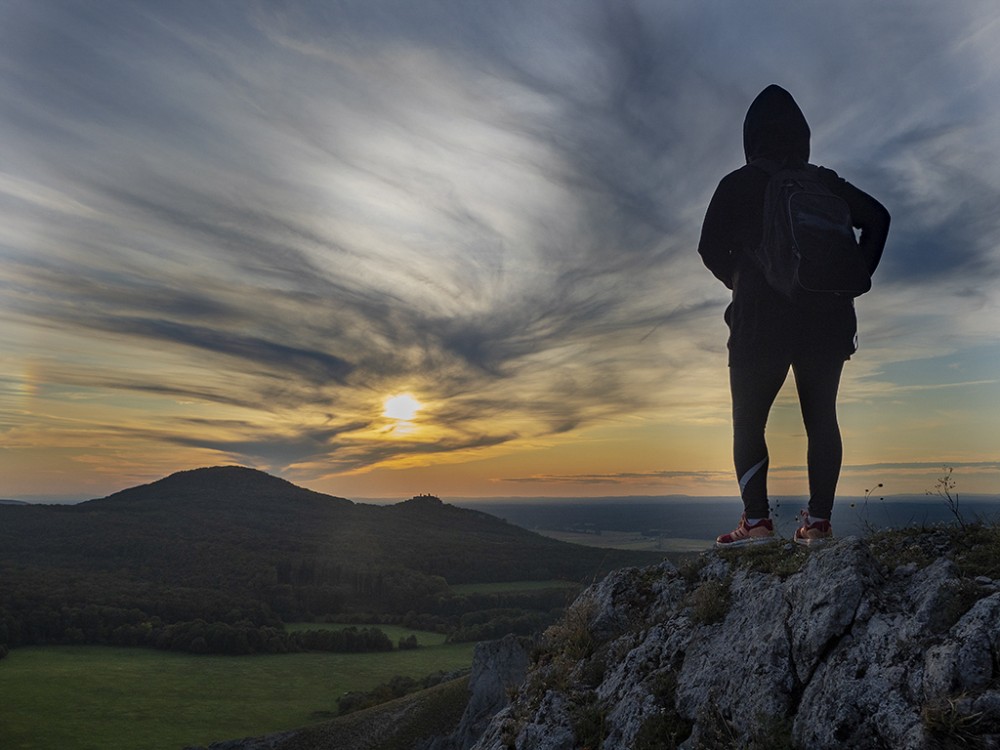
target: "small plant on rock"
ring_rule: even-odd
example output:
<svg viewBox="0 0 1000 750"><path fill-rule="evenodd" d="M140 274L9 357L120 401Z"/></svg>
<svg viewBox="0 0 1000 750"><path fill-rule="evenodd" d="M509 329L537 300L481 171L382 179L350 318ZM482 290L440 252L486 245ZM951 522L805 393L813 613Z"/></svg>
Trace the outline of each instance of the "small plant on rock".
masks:
<svg viewBox="0 0 1000 750"><path fill-rule="evenodd" d="M544 635L545 640L550 643L557 644L563 655L573 660L588 658L593 652L597 645L589 626L595 608L593 602L588 601L569 608L561 620L547 629Z"/></svg>
<svg viewBox="0 0 1000 750"><path fill-rule="evenodd" d="M985 594L982 590L974 581L967 578L958 579L947 598L940 604L938 614L938 621L943 629L949 628L959 621L975 604Z"/></svg>
<svg viewBox="0 0 1000 750"><path fill-rule="evenodd" d="M775 541L762 544L757 544L733 550L720 550L719 555L728 562L741 568L784 578L800 571L808 558L809 550L802 546L785 543L781 541Z"/></svg>
<svg viewBox="0 0 1000 750"><path fill-rule="evenodd" d="M673 669L665 669L653 676L647 686L658 707L658 711L645 719L635 739L634 750L674 750L691 735L693 724L678 713L676 706L677 672Z"/></svg>
<svg viewBox="0 0 1000 750"><path fill-rule="evenodd" d="M986 576L993 579L1000 579L1000 525L995 524L971 523L961 530L955 529L951 536L955 551L954 558L962 573L967 576Z"/></svg>
<svg viewBox="0 0 1000 750"><path fill-rule="evenodd" d="M666 710L652 715L644 721L637 735L633 746L633 750L676 750L691 734L692 724L675 712Z"/></svg>
<svg viewBox="0 0 1000 750"><path fill-rule="evenodd" d="M735 750L741 746L744 732L729 719L724 714L712 695L700 710L697 722L699 729L697 747L701 750Z"/></svg>
<svg viewBox="0 0 1000 750"><path fill-rule="evenodd" d="M980 712L971 712L969 708L970 700L967 696L961 695L948 698L925 705L922 711L922 718L925 729L939 742L937 746L946 749L957 748L977 747L984 728L984 715Z"/></svg>
<svg viewBox="0 0 1000 750"><path fill-rule="evenodd" d="M876 491L883 488L883 483L879 483L872 488L864 490L865 494L861 509L857 513L869 536L873 535L878 529L870 519L869 512L869 504L872 497ZM879 496L878 499L886 515L887 520L889 520L888 510L885 506L884 497ZM849 507L857 510L856 503L852 502Z"/></svg>
<svg viewBox="0 0 1000 750"><path fill-rule="evenodd" d="M707 559L704 553L683 558L678 566L678 573L685 582L690 586L697 584L700 579L700 572L705 567Z"/></svg>
<svg viewBox="0 0 1000 750"><path fill-rule="evenodd" d="M691 618L696 624L709 625L722 621L730 608L730 579L721 581L711 580L702 583L688 596L691 608Z"/></svg>
<svg viewBox="0 0 1000 750"><path fill-rule="evenodd" d="M606 720L606 711L600 705L595 694L591 692L582 697L581 701L573 706L571 710L571 718L577 746L586 750L596 750L602 746L606 732L605 724Z"/></svg>
<svg viewBox="0 0 1000 750"><path fill-rule="evenodd" d="M942 498L962 529L965 530L967 525L965 520L959 508L959 502L958 495L955 491L957 484L952 476L953 471L953 467L944 467L944 474L937 481L935 489L926 493L929 495L933 494Z"/></svg>
<svg viewBox="0 0 1000 750"><path fill-rule="evenodd" d="M927 531L916 527L899 529L891 529L878 532L869 540L870 547L877 560L891 570L903 566L915 564L917 568L925 568L939 556L930 545Z"/></svg>

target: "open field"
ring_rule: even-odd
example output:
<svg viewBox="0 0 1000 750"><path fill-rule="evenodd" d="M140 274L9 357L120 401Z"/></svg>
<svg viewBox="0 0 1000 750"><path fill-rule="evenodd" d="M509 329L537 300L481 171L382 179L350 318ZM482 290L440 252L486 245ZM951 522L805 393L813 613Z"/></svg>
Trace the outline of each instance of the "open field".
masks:
<svg viewBox="0 0 1000 750"><path fill-rule="evenodd" d="M548 581L522 581L491 583L457 584L450 587L452 592L459 594L481 593L483 594L494 593L523 592L562 588L573 589L579 588L579 583L565 580L552 580Z"/></svg>
<svg viewBox="0 0 1000 750"><path fill-rule="evenodd" d="M310 653L248 656L201 656L161 651L93 646L40 647L14 649L0 664L0 749L17 750L58 748L65 750L178 750L186 746L289 729L326 719L336 712L336 699L348 691L370 689L398 674L417 678L439 670L459 669L470 666L474 644L444 644L411 651L361 654Z"/></svg>
<svg viewBox="0 0 1000 750"><path fill-rule="evenodd" d="M591 533L537 529L537 533L561 541L582 545L602 548L638 551L661 551L665 553L690 552L698 552L712 547L712 542L698 539L652 536L645 536L639 532L603 530L600 535Z"/></svg>

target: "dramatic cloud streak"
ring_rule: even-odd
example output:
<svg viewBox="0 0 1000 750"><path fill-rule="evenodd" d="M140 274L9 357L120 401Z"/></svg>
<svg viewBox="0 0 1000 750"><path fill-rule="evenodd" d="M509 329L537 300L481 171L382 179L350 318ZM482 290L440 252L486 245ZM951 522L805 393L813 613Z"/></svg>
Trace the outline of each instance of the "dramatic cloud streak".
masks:
<svg viewBox="0 0 1000 750"><path fill-rule="evenodd" d="M589 2L488 5L453 3L21 3L1 10L0 316L6 333L0 348L0 461L12 487L1 492L72 491L73 477L91 476L95 488L219 459L250 463L346 492L382 494L378 471L521 457L524 476L590 483L637 475L692 479L729 472L723 291L693 253L704 209L719 177L742 162L740 126L746 105L764 85L777 81L795 93L814 129L814 157L884 200L894 215L893 232L873 293L859 302L863 348L844 380L845 430L857 434L855 462L992 461L998 453L1000 218L998 63L993 41L1000 13L990 3L849 3L827 8L790 2L718 5ZM412 391L425 406L406 436L380 414L386 395ZM463 479L455 494L489 492L488 480L517 474L502 464ZM778 408L776 450L802 430ZM573 445L595 465L579 472L565 450ZM893 438L918 428L923 440ZM425 476L451 487L444 473Z"/></svg>

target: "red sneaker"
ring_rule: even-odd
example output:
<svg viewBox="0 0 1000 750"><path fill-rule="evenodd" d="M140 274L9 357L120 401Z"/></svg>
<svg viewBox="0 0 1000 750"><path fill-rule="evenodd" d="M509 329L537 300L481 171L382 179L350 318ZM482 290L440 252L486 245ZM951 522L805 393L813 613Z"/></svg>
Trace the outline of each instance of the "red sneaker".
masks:
<svg viewBox="0 0 1000 750"><path fill-rule="evenodd" d="M804 510L801 514L802 520L801 526L795 532L794 537L794 541L799 544L809 546L811 545L822 544L832 539L833 535L831 524L829 520L820 519L816 519L809 523L808 513Z"/></svg>
<svg viewBox="0 0 1000 750"><path fill-rule="evenodd" d="M728 548L767 542L774 538L773 525L771 519L764 519L749 527L747 522L746 513L743 513L737 528L731 532L718 536L716 542L716 548Z"/></svg>

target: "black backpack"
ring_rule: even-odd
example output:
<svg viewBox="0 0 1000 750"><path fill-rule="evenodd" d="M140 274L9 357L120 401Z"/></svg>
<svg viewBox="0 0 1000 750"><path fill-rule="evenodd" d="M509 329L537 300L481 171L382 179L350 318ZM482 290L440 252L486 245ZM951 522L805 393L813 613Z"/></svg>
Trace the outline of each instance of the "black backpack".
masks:
<svg viewBox="0 0 1000 750"><path fill-rule="evenodd" d="M855 298L871 289L870 272L859 248L846 202L827 188L820 178L819 168L811 164L783 165L764 159L751 163L771 175L765 192L763 236L755 255L769 284L786 298L798 303L821 305L825 302Z"/></svg>

